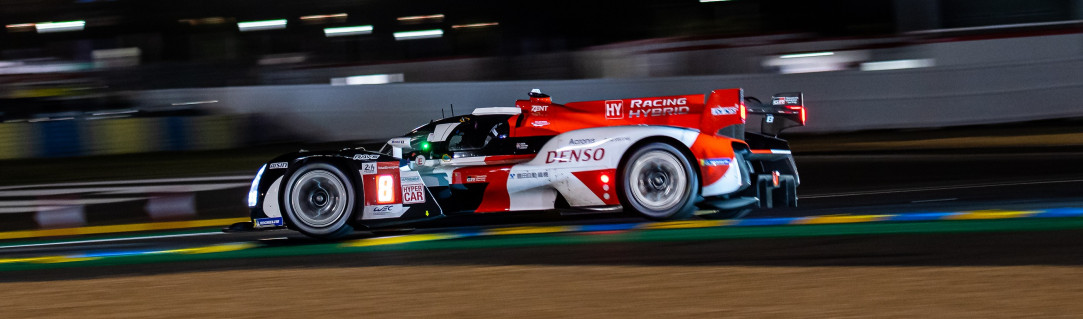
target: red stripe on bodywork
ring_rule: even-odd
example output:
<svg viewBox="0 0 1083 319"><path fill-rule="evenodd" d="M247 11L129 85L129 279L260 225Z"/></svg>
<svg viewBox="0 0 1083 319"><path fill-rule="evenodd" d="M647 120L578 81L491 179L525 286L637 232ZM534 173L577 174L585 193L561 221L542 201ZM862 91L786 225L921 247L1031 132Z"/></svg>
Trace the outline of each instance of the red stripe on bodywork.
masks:
<svg viewBox="0 0 1083 319"><path fill-rule="evenodd" d="M619 205L616 189L617 178L616 173L616 169L604 169L599 170L572 172L572 174L587 186L601 201L607 205ZM607 182L601 177L606 175ZM608 199L606 195L608 193Z"/></svg>
<svg viewBox="0 0 1083 319"><path fill-rule="evenodd" d="M501 165L497 166L485 166L467 167L456 169L453 173L452 184L487 183L481 203L475 210L476 213L501 212L505 212L510 210L510 196L507 189L507 183L509 176L511 165ZM478 176L484 176L484 181L478 181ZM474 180L469 180L472 176Z"/></svg>
<svg viewBox="0 0 1083 319"><path fill-rule="evenodd" d="M718 137L700 134L692 145L691 150L697 161L702 177L702 186L707 186L713 184L721 179L728 169L729 165L721 166L712 166L704 165L704 160L726 158L731 160L735 159L735 154L732 143L741 141L725 137Z"/></svg>
<svg viewBox="0 0 1083 319"><path fill-rule="evenodd" d="M534 154L524 154L520 155L505 155L489 156L485 157L484 161L486 165L506 164L515 163L526 161L532 159L537 155Z"/></svg>

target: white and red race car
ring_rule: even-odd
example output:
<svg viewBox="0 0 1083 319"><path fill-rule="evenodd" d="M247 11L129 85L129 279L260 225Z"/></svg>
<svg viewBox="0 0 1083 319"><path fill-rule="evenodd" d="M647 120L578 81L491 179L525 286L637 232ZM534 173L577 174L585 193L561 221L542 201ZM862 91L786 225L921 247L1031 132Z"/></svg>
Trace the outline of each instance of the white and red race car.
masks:
<svg viewBox="0 0 1083 319"><path fill-rule="evenodd" d="M804 125L805 115L802 93L784 93L773 96L769 103L744 97L742 89L723 89L704 94L589 101L557 104L536 89L527 100L517 100L514 107L477 108L469 115L455 116L431 122L388 142L379 153L354 148L319 152L303 151L282 155L266 163L253 180L248 199L254 229L288 227L313 237L337 238L359 229L389 228L450 215L569 209L633 212L654 220L687 218L697 210L712 210L715 218L736 218L756 207L796 206L799 177L787 142L776 137L783 128ZM746 115L762 116L761 133L745 132Z"/></svg>

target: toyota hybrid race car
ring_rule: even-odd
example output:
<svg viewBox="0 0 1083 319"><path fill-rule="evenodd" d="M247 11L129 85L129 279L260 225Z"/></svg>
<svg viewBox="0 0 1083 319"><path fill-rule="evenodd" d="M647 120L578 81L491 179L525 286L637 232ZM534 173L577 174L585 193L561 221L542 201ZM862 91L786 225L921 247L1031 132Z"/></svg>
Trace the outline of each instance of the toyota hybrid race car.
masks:
<svg viewBox="0 0 1083 319"><path fill-rule="evenodd" d="M253 229L286 227L317 238L338 238L359 229L380 230L452 215L566 209L631 212L652 220L685 219L698 210L716 211L711 218L737 218L757 207L793 207L797 201L798 173L787 142L776 137L783 128L805 125L805 111L801 92L777 94L767 103L743 96L743 89L719 89L706 94L590 101L554 104L549 96L533 89L527 100L517 100L514 107L477 108L471 113L430 122L386 143L379 153L353 147L336 151L303 151L282 155L266 163L253 180L248 197ZM746 114L762 116L761 133L745 132Z"/></svg>

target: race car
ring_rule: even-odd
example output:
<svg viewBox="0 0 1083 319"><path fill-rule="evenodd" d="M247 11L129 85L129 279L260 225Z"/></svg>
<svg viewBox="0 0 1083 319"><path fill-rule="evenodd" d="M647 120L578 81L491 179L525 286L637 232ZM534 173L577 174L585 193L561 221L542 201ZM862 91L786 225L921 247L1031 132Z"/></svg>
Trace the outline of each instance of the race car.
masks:
<svg viewBox="0 0 1083 319"><path fill-rule="evenodd" d="M735 88L700 94L558 103L536 89L513 106L479 108L468 114L432 121L388 142L377 152L354 147L333 151L300 151L279 156L263 165L252 182L248 197L253 229L290 228L312 237L334 239L358 230L389 229L451 215L570 209L585 211L623 211L654 220L688 219L697 211L709 211L708 218L737 218L758 207L796 206L799 177L788 143L776 136L783 129L806 124L802 93L784 93L773 96L768 104L744 96L743 89ZM745 131L748 114L762 117L759 134Z"/></svg>

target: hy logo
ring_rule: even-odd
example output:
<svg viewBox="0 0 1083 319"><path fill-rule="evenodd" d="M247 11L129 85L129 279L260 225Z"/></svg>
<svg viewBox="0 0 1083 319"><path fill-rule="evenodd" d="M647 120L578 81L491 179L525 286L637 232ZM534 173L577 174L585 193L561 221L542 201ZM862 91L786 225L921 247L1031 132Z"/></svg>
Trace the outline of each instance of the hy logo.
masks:
<svg viewBox="0 0 1083 319"><path fill-rule="evenodd" d="M605 115L606 119L620 119L624 118L623 111L622 113L623 105L623 100L605 100Z"/></svg>

